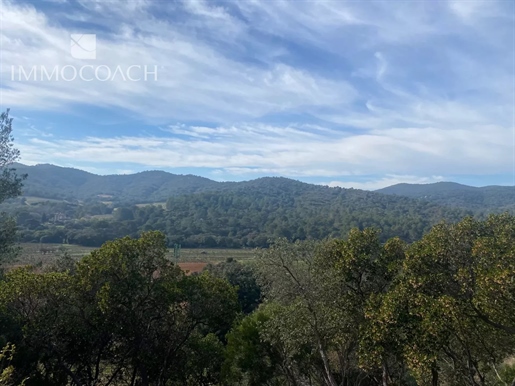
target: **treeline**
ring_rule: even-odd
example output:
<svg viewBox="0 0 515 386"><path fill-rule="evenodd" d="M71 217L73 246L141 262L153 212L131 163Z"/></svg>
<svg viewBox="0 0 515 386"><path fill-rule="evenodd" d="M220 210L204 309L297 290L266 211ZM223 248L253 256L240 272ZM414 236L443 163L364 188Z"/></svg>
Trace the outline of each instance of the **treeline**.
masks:
<svg viewBox="0 0 515 386"><path fill-rule="evenodd" d="M515 208L513 200L515 193L515 187L511 186L496 186L474 187L451 182L439 182L430 184L399 184L390 186L377 191L386 194L391 194L430 201L440 205L463 208L480 212L496 212L500 213L508 211L514 214Z"/></svg>
<svg viewBox="0 0 515 386"><path fill-rule="evenodd" d="M283 239L257 254L254 264L250 266L231 261L209 267L203 274L187 276L165 258L166 246L164 235L158 232L145 233L140 239L125 238L108 243L76 263L64 255L48 270L41 272L29 267L10 270L0 281L0 344L6 354L0 362L3 384L48 385L343 385L349 386L426 385L514 385L515 378L515 216L493 215L484 221L467 218L456 224L438 224L418 241L408 244L395 237L382 242L378 231L372 229L352 230L345 239L289 242Z"/></svg>
<svg viewBox="0 0 515 386"><path fill-rule="evenodd" d="M110 175L100 176L82 170L71 168L66 168L48 164L30 166L14 164L19 173L29 175L24 183L23 194L27 196L70 201L98 200L102 199L111 201L129 203L146 203L164 201L170 196L184 194L189 194L210 189L219 189L232 183L220 183L198 176L173 174L162 171L149 171L128 175Z"/></svg>
<svg viewBox="0 0 515 386"><path fill-rule="evenodd" d="M397 236L406 241L416 240L429 230L431 226L442 220L457 221L472 213L459 209L442 207L432 203L364 191L311 185L281 178L266 178L249 182L234 191L224 191L169 197L165 208L159 205L114 207L98 202L85 202L80 205L71 203L55 202L21 205L19 201L12 201L8 210L17 218L22 242L67 243L98 247L106 241L127 235L136 237L144 231L157 230L166 234L169 245L179 243L184 247L222 248L267 247L269 239L284 237L290 240L322 239L326 237L341 237L356 227L362 229L373 226L381 227L383 240L389 237Z"/></svg>
<svg viewBox="0 0 515 386"><path fill-rule="evenodd" d="M149 171L128 175L113 175L101 176L75 169L46 164L31 166L14 164L20 174L27 174L28 178L24 182L23 195L41 198L63 200L71 202L96 200L113 202L117 206L130 204L164 202L170 197L204 192L225 191L237 191L247 186L258 185L267 181L262 179L244 182L218 182L197 176L172 174L162 171ZM399 184L380 189L376 192L429 201L442 206L457 207L478 212L514 211L513 197L515 187L497 186L475 187L449 182L439 182L431 184ZM288 180L291 185L297 181Z"/></svg>

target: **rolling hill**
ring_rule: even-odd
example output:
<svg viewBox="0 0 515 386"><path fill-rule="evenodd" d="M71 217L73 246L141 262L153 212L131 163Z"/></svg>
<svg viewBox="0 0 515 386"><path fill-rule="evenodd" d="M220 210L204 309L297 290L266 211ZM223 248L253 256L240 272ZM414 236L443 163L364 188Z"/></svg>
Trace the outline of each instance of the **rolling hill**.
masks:
<svg viewBox="0 0 515 386"><path fill-rule="evenodd" d="M240 182L219 182L195 175L181 175L160 171L147 171L126 175L97 175L82 170L46 164L31 166L15 164L16 170L29 176L24 183L23 194L27 196L61 200L94 200L113 201L119 203L141 203L164 202L170 197L216 191L234 191L246 186L250 187L264 182L267 178ZM497 186L474 187L451 182L440 182L429 184L398 184L374 191L378 193L429 201L446 207L456 207L479 212L515 211L515 187ZM285 179L295 186L301 182Z"/></svg>
<svg viewBox="0 0 515 386"><path fill-rule="evenodd" d="M46 164L31 166L14 164L18 172L29 174L24 184L23 193L27 196L63 200L96 200L113 201L121 203L149 203L166 201L169 197L213 191L228 191L237 190L241 187L261 184L263 179L240 182L218 182L199 176L174 174L162 171L148 171L126 175L97 175L82 170ZM515 210L515 187L499 186L474 187L451 182L439 182L430 184L398 184L374 191L378 193L425 200L444 206L455 207L482 212Z"/></svg>
<svg viewBox="0 0 515 386"><path fill-rule="evenodd" d="M511 211L515 211L515 187L505 186L496 186L474 187L451 182L439 182L428 184L398 184L377 190L376 192L385 194L401 196L417 199L421 199L433 202L440 205L463 208L475 211L488 212Z"/></svg>
<svg viewBox="0 0 515 386"><path fill-rule="evenodd" d="M101 177L68 169L64 170L44 165L46 173L56 169L61 176L50 176L55 192L67 185L70 193L80 197L91 197L95 194L117 194L121 197L141 201L143 197L159 199L167 194L166 205L135 205L131 200L106 203L102 200L86 200L81 202L14 199L8 206L9 211L16 216L22 242L66 242L88 246L98 246L108 240L129 235L135 237L143 231L158 230L166 234L170 244L179 243L186 247L217 247L230 248L267 246L269 239L284 237L291 239L319 239L327 237L342 237L352 228L376 227L381 229L383 239L398 236L407 241L418 239L434 224L443 220L454 222L473 212L458 208L449 208L427 201L360 190L315 185L280 177L268 177L235 183L219 183L198 177L172 175L162 172L147 172L129 176L109 176ZM46 181L41 173L32 181L40 181L40 188ZM94 186L102 181L103 186Z"/></svg>
<svg viewBox="0 0 515 386"><path fill-rule="evenodd" d="M381 229L383 238L398 236L407 241L417 240L433 225L441 221L455 222L466 216L514 209L515 188L497 186L478 188L452 183L441 183L422 185L398 184L375 192L310 184L282 177L268 177L239 182L218 182L192 175L178 175L160 171L150 171L127 175L100 176L80 170L49 165L24 166L16 165L18 173L28 173L23 192L32 199L15 199L3 206L17 218L23 242L66 242L97 247L107 240L129 235L135 237L143 231L158 230L166 234L170 243L179 243L189 247L260 247L268 245L268 240L280 237L291 239L342 237L352 228L376 227ZM165 202L167 205L141 205L141 203ZM53 200L36 200L35 196Z"/></svg>
<svg viewBox="0 0 515 386"><path fill-rule="evenodd" d="M19 174L27 174L28 178L24 181L23 194L27 196L55 199L78 200L96 199L100 197L108 201L146 203L164 201L171 196L198 192L214 188L221 184L206 178L192 175L180 175L159 171L148 171L127 175L107 175L103 176L72 168L66 168L48 164L41 164L33 166L28 166L20 164L13 165Z"/></svg>

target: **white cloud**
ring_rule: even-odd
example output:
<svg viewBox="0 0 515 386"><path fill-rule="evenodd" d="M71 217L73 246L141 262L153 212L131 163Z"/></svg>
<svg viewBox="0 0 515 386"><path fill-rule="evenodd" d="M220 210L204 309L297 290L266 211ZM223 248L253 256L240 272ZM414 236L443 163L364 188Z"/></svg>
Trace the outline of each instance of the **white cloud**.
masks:
<svg viewBox="0 0 515 386"><path fill-rule="evenodd" d="M44 67L49 74L55 66L73 65L79 68L83 63L72 59L68 52L70 31L56 25L45 15L29 6L22 6L7 2L2 9L3 28L1 37L3 48L2 77L7 87L2 90L2 104L7 103L14 108L29 106L34 108L59 110L72 103L120 107L152 117L183 119L190 119L202 111L202 119L220 121L228 118L259 117L265 114L284 111L305 111L318 106L341 106L352 102L357 94L352 86L343 80L335 81L283 63L271 63L265 66L258 66L234 60L216 49L206 42L186 34L174 25L157 21L143 11L145 3L141 2L140 7L132 6L123 17L136 12L142 16L141 20L133 20L135 27L124 25L114 35L97 34L97 61L89 64L104 64L115 70L116 66L148 65L151 70L157 65L158 81L130 82L118 78L114 81L96 81L88 82L78 79L74 82L56 81L19 81L19 67L23 67L28 74L33 66ZM210 12L221 17L225 14L221 8L208 7L205 3L188 1L188 10L205 15ZM110 2L85 2L88 8L100 13L122 12ZM15 76L13 82L12 71L13 67Z"/></svg>
<svg viewBox="0 0 515 386"><path fill-rule="evenodd" d="M188 11L196 15L210 18L227 20L231 20L233 18L225 10L222 6L210 6L206 1L202 0L184 0L183 3Z"/></svg>
<svg viewBox="0 0 515 386"><path fill-rule="evenodd" d="M122 110L141 121L158 125L162 129L146 134L131 127L122 135L93 136L86 131L81 137L70 126L68 136L61 127L60 136L44 137L47 131L30 126L24 134L34 138L19 145L25 162L88 163L92 167L101 163L129 163L149 167L185 167L208 168L214 172L242 177L260 174L299 176L389 175L378 182L355 182L369 186L415 176L506 173L512 172L513 142L513 18L502 1L396 2L308 1L303 2L246 0L217 4L203 0L158 3L143 0L122 2L96 0L80 0L81 7L71 12L44 13L40 8L4 0L1 11L2 77L0 104L23 110L24 115L38 110L57 114L66 109L90 106ZM159 82L128 82L120 80L105 82L20 82L11 80L11 66L84 65L69 56L69 34L84 25L96 25L95 29L82 32L97 33L97 62L114 67L135 64L158 65Z"/></svg>
<svg viewBox="0 0 515 386"><path fill-rule="evenodd" d="M378 66L377 73L376 77L378 81L381 81L387 69L388 65L388 64L384 57L380 52L377 52L373 55L377 58L378 62Z"/></svg>
<svg viewBox="0 0 515 386"><path fill-rule="evenodd" d="M393 185L402 183L417 184L424 184L438 182L444 180L444 177L440 176L422 177L407 175L388 175L384 177L376 180L371 180L362 182L350 181L332 181L327 183L323 183L320 185L327 185L331 187L335 187L352 188L366 190L376 190Z"/></svg>
<svg viewBox="0 0 515 386"><path fill-rule="evenodd" d="M54 162L61 164L75 160L92 163L130 163L152 168L209 168L237 176L263 174L294 176L330 176L380 174L435 175L443 172L449 175L470 174L470 166L474 165L473 172L479 174L510 173L513 151L511 144L512 133L500 127L485 126L474 129L400 128L376 131L359 135L331 132L329 141L328 133L323 130L315 131L302 126L276 126L260 124L243 124L241 125L212 127L182 126L166 129L183 136L123 136L112 138L89 137L76 140L52 138L36 138L19 146L23 156L23 161L29 163L49 162L49 158Z"/></svg>
<svg viewBox="0 0 515 386"><path fill-rule="evenodd" d="M496 1L488 0L448 0L449 7L462 22L469 23L476 22L481 19L492 17L499 17L501 15L497 6Z"/></svg>

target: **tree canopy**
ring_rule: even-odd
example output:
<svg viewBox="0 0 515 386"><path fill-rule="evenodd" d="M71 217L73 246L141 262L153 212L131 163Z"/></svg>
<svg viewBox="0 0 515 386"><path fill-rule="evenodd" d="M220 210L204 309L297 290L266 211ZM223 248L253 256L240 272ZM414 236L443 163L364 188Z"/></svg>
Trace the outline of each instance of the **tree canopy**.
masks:
<svg viewBox="0 0 515 386"><path fill-rule="evenodd" d="M12 132L12 123L13 119L9 117L9 108L0 114L0 204L6 200L17 196L21 194L22 182L26 175L20 176L16 174L16 169L12 167L13 163L19 159L20 155L19 150L14 147ZM14 219L5 212L0 212L0 265L7 260L12 259L16 251L14 245L16 238L16 229Z"/></svg>

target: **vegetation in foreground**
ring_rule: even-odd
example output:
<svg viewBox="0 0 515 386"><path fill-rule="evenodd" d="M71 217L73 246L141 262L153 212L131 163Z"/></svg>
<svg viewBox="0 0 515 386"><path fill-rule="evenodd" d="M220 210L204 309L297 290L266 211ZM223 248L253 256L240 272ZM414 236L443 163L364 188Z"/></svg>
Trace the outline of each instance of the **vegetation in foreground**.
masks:
<svg viewBox="0 0 515 386"><path fill-rule="evenodd" d="M64 259L46 272L35 271L29 266L7 272L0 283L0 326L2 345L9 358L3 365L12 384L41 385L434 385L510 385L515 381L515 368L508 362L515 354L515 218L509 215L495 215L482 222L469 218L457 224L439 224L420 240L409 245L396 238L381 242L375 229L352 230L347 238L291 243L282 239L256 257L256 265L244 266L233 260L209 267L203 274L187 276L166 258L165 236L158 232L145 233L140 239L125 238L107 243L78 262Z"/></svg>

